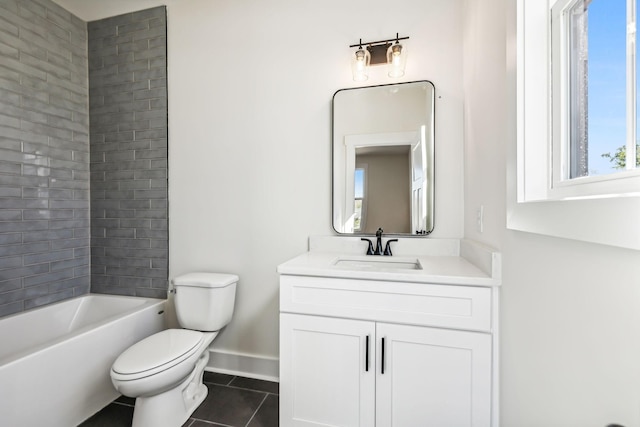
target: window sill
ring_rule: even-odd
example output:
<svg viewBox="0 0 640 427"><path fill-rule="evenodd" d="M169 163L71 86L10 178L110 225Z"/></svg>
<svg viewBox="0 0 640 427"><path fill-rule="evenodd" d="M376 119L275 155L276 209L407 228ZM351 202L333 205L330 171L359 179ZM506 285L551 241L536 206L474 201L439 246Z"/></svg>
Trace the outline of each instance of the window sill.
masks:
<svg viewBox="0 0 640 427"><path fill-rule="evenodd" d="M595 176L580 178L558 182L554 184L554 188L549 189L547 195L546 200L563 200L587 198L637 197L640 197L640 170L636 170L622 171L614 174L599 176Z"/></svg>
<svg viewBox="0 0 640 427"><path fill-rule="evenodd" d="M514 230L529 232L632 249L640 250L640 197L613 197L607 198L528 202L512 202L507 210L507 228Z"/></svg>

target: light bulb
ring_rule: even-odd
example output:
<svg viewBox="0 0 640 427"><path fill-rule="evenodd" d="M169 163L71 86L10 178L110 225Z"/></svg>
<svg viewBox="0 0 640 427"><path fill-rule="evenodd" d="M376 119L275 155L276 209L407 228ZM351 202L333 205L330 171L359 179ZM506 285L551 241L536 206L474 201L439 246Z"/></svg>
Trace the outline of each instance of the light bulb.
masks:
<svg viewBox="0 0 640 427"><path fill-rule="evenodd" d="M352 56L352 72L354 81L366 81L368 78L368 69L370 61L370 53L366 50L364 50L361 45L356 52Z"/></svg>
<svg viewBox="0 0 640 427"><path fill-rule="evenodd" d="M397 42L388 48L387 55L387 61L389 69L388 74L391 77L400 77L405 74L406 56L407 56L406 51L400 43Z"/></svg>

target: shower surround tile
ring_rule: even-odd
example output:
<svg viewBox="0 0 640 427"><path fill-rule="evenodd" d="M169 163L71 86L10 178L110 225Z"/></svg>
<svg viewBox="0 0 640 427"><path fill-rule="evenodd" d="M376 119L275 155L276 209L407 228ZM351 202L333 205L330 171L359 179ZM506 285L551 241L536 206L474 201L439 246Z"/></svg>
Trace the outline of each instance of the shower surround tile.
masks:
<svg viewBox="0 0 640 427"><path fill-rule="evenodd" d="M87 29L85 23L50 0L2 1L2 30L0 36L2 63L0 67L0 317L86 293L90 285L88 248L89 240L77 237L88 235L89 189L89 125L87 65Z"/></svg>
<svg viewBox="0 0 640 427"><path fill-rule="evenodd" d="M2 2L2 30L0 34L0 54L3 59L0 69L0 317L90 292L166 297L168 264L167 165L166 10L159 7L88 23L84 22L49 0L12 0Z"/></svg>
<svg viewBox="0 0 640 427"><path fill-rule="evenodd" d="M167 146L166 7L158 7L88 23L88 38L90 143L91 209L91 272L92 292L165 298L168 284Z"/></svg>

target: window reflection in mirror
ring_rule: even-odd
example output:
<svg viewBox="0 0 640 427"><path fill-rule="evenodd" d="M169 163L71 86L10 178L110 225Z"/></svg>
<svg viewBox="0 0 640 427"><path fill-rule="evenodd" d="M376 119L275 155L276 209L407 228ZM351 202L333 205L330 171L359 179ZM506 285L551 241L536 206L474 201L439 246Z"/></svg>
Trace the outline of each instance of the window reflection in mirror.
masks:
<svg viewBox="0 0 640 427"><path fill-rule="evenodd" d="M366 169L367 164L356 166L354 177L354 220L353 229L355 232L359 232L363 230L364 224L366 224L366 218L364 209L366 209L367 201L365 197L365 179L367 178Z"/></svg>
<svg viewBox="0 0 640 427"><path fill-rule="evenodd" d="M379 228L390 234L403 234L424 235L433 231L434 157L434 85L427 81L340 90L334 94L333 103L333 227L340 234L373 234Z"/></svg>

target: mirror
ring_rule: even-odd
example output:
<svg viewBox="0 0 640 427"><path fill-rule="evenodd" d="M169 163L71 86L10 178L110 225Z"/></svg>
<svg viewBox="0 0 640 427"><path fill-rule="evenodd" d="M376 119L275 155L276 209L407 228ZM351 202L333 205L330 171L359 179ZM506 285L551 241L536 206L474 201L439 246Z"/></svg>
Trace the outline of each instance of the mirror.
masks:
<svg viewBox="0 0 640 427"><path fill-rule="evenodd" d="M406 83L338 90L333 97L333 133L332 137L333 175L333 226L336 232L343 234L374 234L379 227L387 234L416 235L428 235L434 228L434 125L435 87L429 80Z"/></svg>

